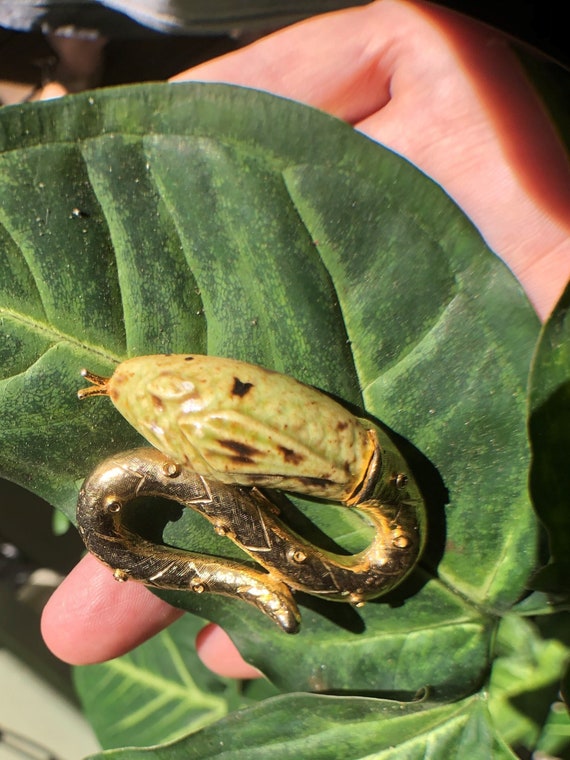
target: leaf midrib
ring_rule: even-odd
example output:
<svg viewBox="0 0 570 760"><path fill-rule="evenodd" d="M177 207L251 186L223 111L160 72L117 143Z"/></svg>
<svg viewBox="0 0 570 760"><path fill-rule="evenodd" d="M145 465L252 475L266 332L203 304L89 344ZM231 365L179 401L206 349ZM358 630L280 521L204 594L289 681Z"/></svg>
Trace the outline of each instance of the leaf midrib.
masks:
<svg viewBox="0 0 570 760"><path fill-rule="evenodd" d="M66 343L81 349L89 351L95 355L112 362L119 363L124 359L124 357L100 346L86 342L60 330L49 324L4 306L0 306L0 318L5 317L20 323L36 334L43 336L52 346L59 343Z"/></svg>

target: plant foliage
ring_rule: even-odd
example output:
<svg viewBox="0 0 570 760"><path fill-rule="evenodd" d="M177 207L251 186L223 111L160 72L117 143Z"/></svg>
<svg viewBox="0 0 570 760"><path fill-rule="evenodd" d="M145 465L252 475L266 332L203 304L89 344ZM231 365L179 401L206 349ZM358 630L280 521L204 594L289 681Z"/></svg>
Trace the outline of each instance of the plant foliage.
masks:
<svg viewBox="0 0 570 760"><path fill-rule="evenodd" d="M281 693L164 747L112 752L114 758L299 757L509 757L520 736L537 744L543 729L515 726L508 737L488 709L495 703L500 716L508 698L489 700L489 674L507 621L530 612L516 607L540 561L537 552L539 528L528 489L527 381L540 325L517 283L443 191L403 160L323 113L264 94L228 86L154 85L108 90L0 112L0 474L43 496L72 519L79 486L92 467L105 456L141 442L107 399L77 401L81 367L106 375L126 356L164 352L192 352L239 358L285 372L337 396L394 430L424 492L429 522L428 547L418 569L396 592L358 609L300 596L303 623L300 635L288 637L257 612L226 598L170 592L162 596L199 616L224 624L243 653ZM245 701L220 681L196 685L187 649L162 637L148 667L134 656L104 667L111 694L88 705L89 712L111 708L123 728L116 737L101 727L106 746L158 744L195 729ZM542 334L533 367L533 441L549 426L541 410L568 415L568 395L548 406L570 375L567 352L559 346L564 327L565 301ZM366 525L346 510L295 498L299 512L349 551L366 540ZM165 542L214 554L242 556L195 513L163 526ZM557 436L534 446L533 492L539 501L552 482L544 458L561 443ZM540 510L545 524L568 529L563 492ZM548 661L552 702L566 651L563 643L539 654ZM554 569L566 571L568 530L551 538ZM165 662L175 651L179 668L163 696L156 687ZM151 688L132 703L117 696L146 677ZM157 730L139 732L141 716L155 719Z"/></svg>

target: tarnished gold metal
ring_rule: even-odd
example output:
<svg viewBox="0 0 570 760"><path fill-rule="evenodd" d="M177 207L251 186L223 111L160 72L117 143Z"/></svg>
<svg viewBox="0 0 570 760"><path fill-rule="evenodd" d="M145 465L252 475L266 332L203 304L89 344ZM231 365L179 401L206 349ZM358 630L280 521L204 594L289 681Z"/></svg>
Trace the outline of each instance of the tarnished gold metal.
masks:
<svg viewBox="0 0 570 760"><path fill-rule="evenodd" d="M112 569L118 580L133 579L154 587L224 594L254 604L289 634L299 630L300 616L291 589L358 606L394 588L415 567L425 540L424 505L410 470L390 438L381 429L355 417L325 394L289 378L243 362L192 355L144 357L122 363L110 379L82 372L95 386L78 391L80 398L108 394L120 411L157 448L143 448L113 456L98 466L86 480L80 492L77 511L78 528L88 549ZM198 511L212 524L215 532L232 540L261 567L257 570L227 559L197 554L150 542L124 527L123 506L139 496L163 496ZM263 487L272 487L338 501L358 510L374 529L373 541L364 551L348 556L325 551L295 533L278 518L279 510ZM261 403L271 397L271 387L277 395L273 400L273 415Z"/></svg>

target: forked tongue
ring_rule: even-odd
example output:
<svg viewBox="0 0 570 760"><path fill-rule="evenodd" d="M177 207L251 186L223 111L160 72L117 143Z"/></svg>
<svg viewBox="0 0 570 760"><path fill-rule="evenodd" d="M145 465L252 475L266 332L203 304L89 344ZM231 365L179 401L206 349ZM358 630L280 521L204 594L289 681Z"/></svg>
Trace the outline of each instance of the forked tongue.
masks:
<svg viewBox="0 0 570 760"><path fill-rule="evenodd" d="M110 378L100 376L93 373L86 369L81 369L81 375L94 385L94 386L80 389L77 393L78 398L81 400L89 397L101 395L108 395L108 383Z"/></svg>

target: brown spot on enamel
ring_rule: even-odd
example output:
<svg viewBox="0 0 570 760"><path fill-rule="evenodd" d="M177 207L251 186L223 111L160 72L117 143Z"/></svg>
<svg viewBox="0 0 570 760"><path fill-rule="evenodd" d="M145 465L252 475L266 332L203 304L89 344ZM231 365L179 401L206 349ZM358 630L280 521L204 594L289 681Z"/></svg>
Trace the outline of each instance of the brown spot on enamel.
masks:
<svg viewBox="0 0 570 760"><path fill-rule="evenodd" d="M231 451L234 455L233 460L242 462L253 463L255 455L259 455L260 451L254 447L240 442L229 439L219 439L218 441L221 446Z"/></svg>
<svg viewBox="0 0 570 760"><path fill-rule="evenodd" d="M235 464L241 464L254 465L256 464L255 460L250 457L237 455L229 456L230 461Z"/></svg>
<svg viewBox="0 0 570 760"><path fill-rule="evenodd" d="M162 401L159 397L153 394L151 394L151 401L153 406L159 413L163 412L164 409Z"/></svg>
<svg viewBox="0 0 570 760"><path fill-rule="evenodd" d="M242 397L246 395L250 390L253 386L253 384L248 382L243 382L238 378L234 376L234 384L230 394Z"/></svg>
<svg viewBox="0 0 570 760"><path fill-rule="evenodd" d="M320 487L327 487L333 484L333 481L327 478L309 477L299 477L298 479L300 483L309 487L319 486Z"/></svg>
<svg viewBox="0 0 570 760"><path fill-rule="evenodd" d="M282 455L285 462L290 463L295 465L299 465L305 458L303 455L293 450L283 446L278 446L278 449Z"/></svg>

